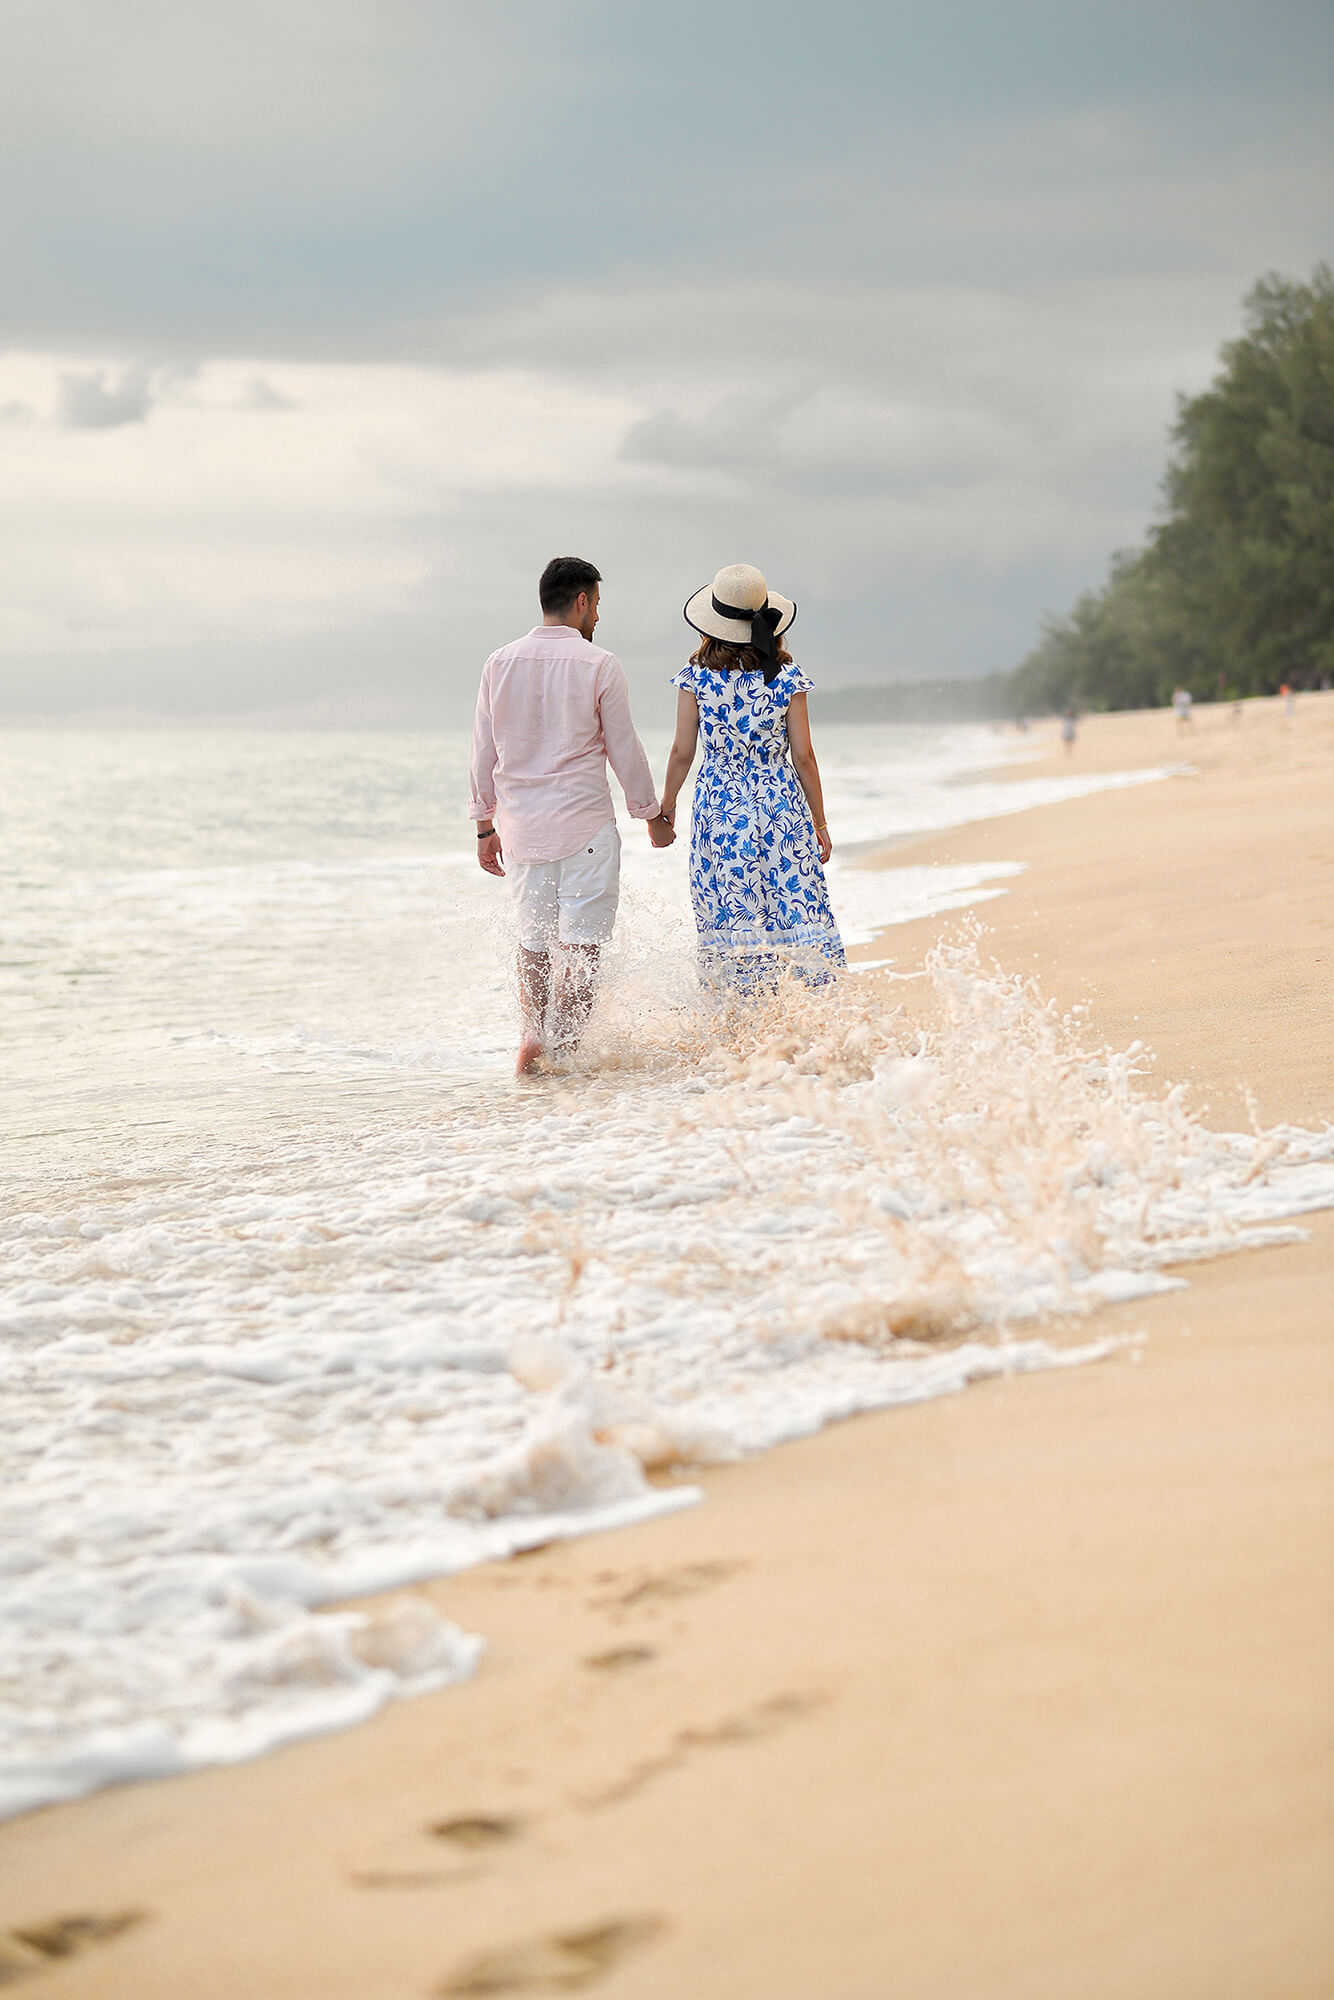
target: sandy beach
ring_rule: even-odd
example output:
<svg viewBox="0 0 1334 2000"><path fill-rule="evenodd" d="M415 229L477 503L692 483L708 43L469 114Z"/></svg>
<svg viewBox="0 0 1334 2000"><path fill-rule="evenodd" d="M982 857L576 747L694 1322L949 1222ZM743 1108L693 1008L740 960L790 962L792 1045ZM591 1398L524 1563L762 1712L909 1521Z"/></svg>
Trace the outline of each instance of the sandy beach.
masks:
<svg viewBox="0 0 1334 2000"><path fill-rule="evenodd" d="M1319 2000L1334 1989L1334 1826L1332 1822L1334 1214L1315 1215L1306 1241L1189 1266L1188 1289L1100 1313L1095 1330L1126 1338L1101 1364L976 1385L964 1394L857 1419L743 1464L705 1471L701 1507L424 1586L442 1612L489 1641L476 1679L256 1762L103 1793L0 1826L0 1984L102 2000L344 2000L573 1991L670 2000ZM1329 996L1334 922L1334 696L1302 696L1291 719L1274 702L1199 711L1188 733L1161 712L1086 720L1069 769L1191 768L1160 783L1046 806L889 850L884 865L1023 862L1008 894L982 908L987 951L1066 1007L1087 1001L1091 1041L1146 1044L1220 1129L1334 1118ZM944 928L940 919L895 928L863 953L911 974ZM1050 730L1023 776L1068 768ZM924 988L884 981L910 1018Z"/></svg>

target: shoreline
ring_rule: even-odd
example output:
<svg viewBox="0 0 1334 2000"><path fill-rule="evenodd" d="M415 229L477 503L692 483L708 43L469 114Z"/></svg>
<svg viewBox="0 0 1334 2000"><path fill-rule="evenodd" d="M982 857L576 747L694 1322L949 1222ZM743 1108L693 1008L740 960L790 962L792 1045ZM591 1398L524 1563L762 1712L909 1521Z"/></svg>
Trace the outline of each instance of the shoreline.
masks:
<svg viewBox="0 0 1334 2000"><path fill-rule="evenodd" d="M1326 794L1334 783L1334 694L1314 694L1287 720L1278 701L1250 703L1240 725L1221 709L1180 740L1169 711L1086 717L1075 756L1067 761L1054 739L1044 758L996 772L997 778L1125 770L1150 761L1190 763L1191 770L1153 784L1040 806L881 850L882 866L1019 863L1026 869L982 914L988 953L1013 972L1036 967L1044 992L1063 1006L1088 1002L1098 1038L1120 1048L1142 1038L1164 1076L1189 1084L1193 1103L1205 1099L1214 1129L1250 1129L1249 1089L1261 1123L1316 1124L1334 1118L1334 1039L1328 991L1334 984L1334 839ZM940 931L939 919L889 927L850 955L916 964ZM1047 815L1061 815L1058 838Z"/></svg>
<svg viewBox="0 0 1334 2000"><path fill-rule="evenodd" d="M1094 1367L976 1385L963 1395L864 1417L699 1478L707 1505L441 1580L421 1593L491 1645L476 1679L253 1763L105 1793L0 1827L6 1881L0 1928L146 1909L146 1920L43 1971L51 1995L344 1995L559 1990L538 1975L591 1969L608 1995L878 2000L890 1975L903 1994L1190 1996L1318 1995L1334 1975L1334 1933L1318 1894L1334 1848L1320 1806L1334 1621L1328 1590L1331 1214L1303 1217L1310 1241L1189 1266L1189 1290L1101 1311L1082 1330L1145 1339ZM1161 1071L1208 1093L1211 1123L1235 1129L1246 1074L1263 1119L1313 1123L1334 1113L1328 1022L1331 698L1304 697L1290 730L1266 714L1240 741L1195 727L1192 777L1076 799L893 846L891 864L1020 859L1028 871L984 912L988 950L1065 1005L1088 998L1094 1039L1154 1046ZM1167 761L1170 716L1088 718L1067 771ZM914 967L950 919L889 927L860 952ZM510 1951L509 1985L466 1985L470 1959ZM910 1016L920 989L891 987Z"/></svg>

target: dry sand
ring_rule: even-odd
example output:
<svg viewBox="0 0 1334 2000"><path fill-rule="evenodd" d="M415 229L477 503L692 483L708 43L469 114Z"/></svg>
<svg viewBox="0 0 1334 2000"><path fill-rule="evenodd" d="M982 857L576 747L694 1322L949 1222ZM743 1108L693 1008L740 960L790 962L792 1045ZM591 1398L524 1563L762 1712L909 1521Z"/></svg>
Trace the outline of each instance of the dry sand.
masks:
<svg viewBox="0 0 1334 2000"><path fill-rule="evenodd" d="M432 1586L439 1606L492 1641L476 1681L252 1765L111 1792L0 1828L0 1929L144 1913L112 1938L59 1930L4 1948L50 2000L371 2000L592 1989L617 2000L1325 2000L1334 1990L1332 1787L1334 1214L1302 1244L1190 1267L1190 1291L1102 1314L1099 1327L1148 1337L1097 1367L977 1386L958 1398L856 1420L747 1465L707 1473L704 1507ZM1235 1125L1245 1079L1264 1118L1317 1122L1334 1113L1328 994L1334 923L1334 698L1307 698L1287 723L1272 704L1201 714L1187 743L1163 714L1096 719L1083 728L1074 768L1117 768L1189 757L1198 775L997 820L891 854L890 862L1002 858L1030 864L1010 896L987 907L994 952L1064 1002L1090 999L1095 1033L1120 1042L1139 1035ZM882 942L910 970L935 938L936 924L897 929Z"/></svg>

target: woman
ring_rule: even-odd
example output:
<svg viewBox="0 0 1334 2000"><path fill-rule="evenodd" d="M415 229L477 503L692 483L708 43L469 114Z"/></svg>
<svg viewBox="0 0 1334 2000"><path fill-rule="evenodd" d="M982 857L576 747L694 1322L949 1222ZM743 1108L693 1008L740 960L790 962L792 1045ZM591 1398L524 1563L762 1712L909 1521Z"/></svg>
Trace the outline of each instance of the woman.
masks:
<svg viewBox="0 0 1334 2000"><path fill-rule="evenodd" d="M778 641L796 617L796 604L770 592L760 571L738 563L722 570L687 602L684 616L702 639L689 664L672 679L679 691L676 732L661 797L663 818L674 825L677 798L703 736L703 761L694 791L691 849L691 892L699 938L701 970L707 980L753 990L770 986L786 966L811 985L826 982L845 961L822 870L832 851L807 713L806 691L813 685Z"/></svg>

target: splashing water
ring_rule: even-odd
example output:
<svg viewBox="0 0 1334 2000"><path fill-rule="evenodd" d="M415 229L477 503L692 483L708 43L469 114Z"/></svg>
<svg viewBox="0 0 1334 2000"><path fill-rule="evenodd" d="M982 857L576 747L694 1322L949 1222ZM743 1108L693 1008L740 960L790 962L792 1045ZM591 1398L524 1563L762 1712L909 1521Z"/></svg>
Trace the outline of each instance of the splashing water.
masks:
<svg viewBox="0 0 1334 2000"><path fill-rule="evenodd" d="M481 1646L410 1597L373 1616L320 1609L355 1593L394 1588L529 1544L690 1502L693 1488L650 1483L648 1470L738 1455L859 1411L949 1393L984 1375L1082 1362L1107 1350L1042 1338L1040 1322L1173 1285L1164 1265L1298 1234L1280 1219L1334 1202L1334 1130L1223 1136L1204 1129L1177 1088L1154 1088L1140 1050L1092 1052L1032 985L984 964L973 932L931 954L938 1026L909 1030L867 980L783 986L765 1002L709 1011L684 983L652 1002L634 976L611 980L578 1069L533 1088L456 1095L407 1119L391 1101L355 1129L218 1144L122 1176L47 1182L42 1205L4 1223L9 1282L0 1319L12 1486L0 1609L8 1637L0 1672L0 1802L11 1811L110 1781L240 1756L366 1715L387 1698L467 1674Z"/></svg>

